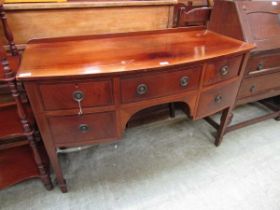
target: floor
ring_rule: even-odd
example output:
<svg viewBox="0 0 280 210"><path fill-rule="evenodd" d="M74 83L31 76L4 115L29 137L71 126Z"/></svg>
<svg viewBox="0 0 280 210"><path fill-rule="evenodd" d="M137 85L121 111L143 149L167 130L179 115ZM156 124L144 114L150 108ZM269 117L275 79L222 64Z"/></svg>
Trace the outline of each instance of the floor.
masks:
<svg viewBox="0 0 280 210"><path fill-rule="evenodd" d="M270 120L227 134L221 146L217 148L213 145L213 138L214 130L204 120L194 121L188 120L183 113L178 112L175 119L167 119L128 129L123 140L116 144L96 146L81 151L61 155L63 170L69 186L69 192L63 195L57 187L49 192L43 188L41 182L35 179L17 185L0 192L0 210L11 210L22 209L43 210L47 209L56 210L78 210L82 209L99 210L144 210L148 209L159 210L168 209L186 210L280 210L280 122ZM235 119L239 120L265 112L262 108L250 105L236 109Z"/></svg>

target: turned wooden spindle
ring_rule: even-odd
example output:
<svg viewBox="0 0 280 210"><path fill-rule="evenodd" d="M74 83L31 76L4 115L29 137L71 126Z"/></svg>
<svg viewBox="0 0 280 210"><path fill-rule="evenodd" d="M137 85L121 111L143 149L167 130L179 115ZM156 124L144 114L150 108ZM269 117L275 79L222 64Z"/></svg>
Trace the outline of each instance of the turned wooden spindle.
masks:
<svg viewBox="0 0 280 210"><path fill-rule="evenodd" d="M46 189L50 190L53 187L46 167L41 157L37 143L35 139L34 132L34 130L30 124L28 120L27 115L20 97L20 94L17 88L17 82L16 84L15 74L11 69L8 61L5 56L2 56L6 53L1 49L1 63L3 68L4 74L5 79L7 83L11 93L15 101L17 108L18 115L20 119L23 129L25 135L28 141L33 152L33 155L39 171L40 175L40 177L46 188Z"/></svg>
<svg viewBox="0 0 280 210"><path fill-rule="evenodd" d="M0 1L0 16L3 28L4 34L8 42L11 54L14 56L18 56L19 54L18 50L15 44L13 35L9 27L6 15L3 4L3 1Z"/></svg>

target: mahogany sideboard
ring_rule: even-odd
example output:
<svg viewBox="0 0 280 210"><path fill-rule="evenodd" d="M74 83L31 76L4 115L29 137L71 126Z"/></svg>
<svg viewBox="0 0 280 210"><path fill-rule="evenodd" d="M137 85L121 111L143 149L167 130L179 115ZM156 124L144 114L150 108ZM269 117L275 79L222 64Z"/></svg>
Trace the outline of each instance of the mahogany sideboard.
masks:
<svg viewBox="0 0 280 210"><path fill-rule="evenodd" d="M118 34L49 39L29 42L26 47L20 68L17 74L17 79L23 82L28 96L59 185L63 193L67 191L66 185L58 159L57 148L109 142L121 138L128 121L136 112L156 105L174 102L184 102L189 110L188 114L194 121L223 110L222 122L217 135L217 140L222 138L229 114L233 106L244 70L248 53L254 46L250 44L209 31L202 28L197 27L188 29L172 29L144 32L137 32Z"/></svg>
<svg viewBox="0 0 280 210"><path fill-rule="evenodd" d="M238 1L228 1L220 0L215 2L215 6L213 7L211 19L209 26L209 30L213 30L221 34L254 44L257 47L251 51L245 68L245 72L236 100L236 106L253 102L259 102L264 105L272 111L268 114L264 115L235 124L230 125L226 128L226 132L232 131L270 118L280 119L280 106L275 103L268 103L268 98L280 95L280 21L280 1L250 1L246 0ZM209 118L208 121L215 127L219 126Z"/></svg>

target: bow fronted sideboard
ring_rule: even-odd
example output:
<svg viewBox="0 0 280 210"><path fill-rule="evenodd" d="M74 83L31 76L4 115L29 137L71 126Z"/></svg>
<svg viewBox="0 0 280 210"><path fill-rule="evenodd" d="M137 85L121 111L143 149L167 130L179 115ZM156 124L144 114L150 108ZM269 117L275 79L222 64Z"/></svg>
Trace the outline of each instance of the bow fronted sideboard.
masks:
<svg viewBox="0 0 280 210"><path fill-rule="evenodd" d="M176 102L185 102L189 116L195 121L223 110L223 112L216 140L217 145L223 137L225 127L229 120L245 68L248 52L255 47L250 44L230 38L202 28L194 28L186 29L180 28L155 31L102 35L34 40L27 44L19 71L16 78L23 82L41 133L42 137L62 191L66 193L67 189L60 166L57 153L57 147L68 147L109 142L121 139L128 121L134 114L143 109L161 104Z"/></svg>

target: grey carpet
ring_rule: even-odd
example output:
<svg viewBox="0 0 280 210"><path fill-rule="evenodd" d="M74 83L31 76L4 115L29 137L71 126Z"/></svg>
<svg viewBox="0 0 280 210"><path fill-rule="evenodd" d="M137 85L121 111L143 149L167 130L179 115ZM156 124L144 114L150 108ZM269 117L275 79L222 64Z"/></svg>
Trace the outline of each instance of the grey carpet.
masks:
<svg viewBox="0 0 280 210"><path fill-rule="evenodd" d="M59 210L74 210L85 209L108 210L112 209L123 210L141 210L152 209L159 210L163 209L196 210L280 210L280 122L270 120L227 134L221 146L217 148L213 145L213 138L214 130L204 120L190 121L179 111L176 118L159 121L128 129L122 141L116 144L103 145L92 147L83 151L66 154L60 156L65 177L68 182L69 190L68 194L62 194L57 187L50 192L45 190L39 180L31 180L0 191L0 209L10 210L23 209L42 210L46 209ZM245 107L240 107L235 111L237 120L265 112L262 108L250 105Z"/></svg>

